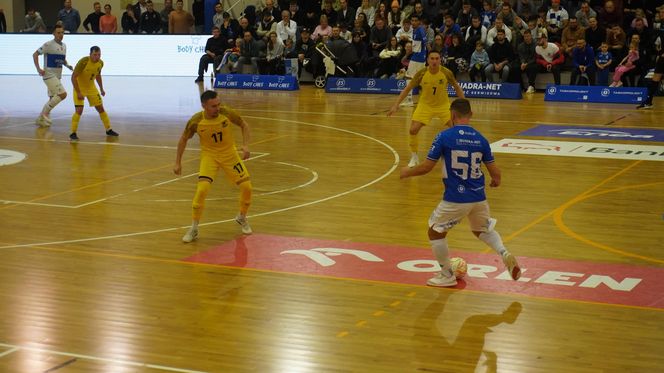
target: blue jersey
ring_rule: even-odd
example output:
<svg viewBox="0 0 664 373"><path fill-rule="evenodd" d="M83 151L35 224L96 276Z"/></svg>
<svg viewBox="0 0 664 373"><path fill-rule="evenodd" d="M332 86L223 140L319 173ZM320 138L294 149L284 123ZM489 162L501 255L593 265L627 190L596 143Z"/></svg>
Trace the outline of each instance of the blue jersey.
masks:
<svg viewBox="0 0 664 373"><path fill-rule="evenodd" d="M427 39L425 27L421 26L414 30L413 31L413 43L412 41L413 49L413 53L411 57L411 61L419 62L423 63L426 62L427 52L426 48L427 44Z"/></svg>
<svg viewBox="0 0 664 373"><path fill-rule="evenodd" d="M606 64L609 60L612 60L612 56L610 52L607 51L606 53L602 52L601 52L596 55L596 59L598 63L602 64Z"/></svg>
<svg viewBox="0 0 664 373"><path fill-rule="evenodd" d="M483 201L486 199L485 190L485 179L481 167L482 162L491 164L494 160L489 143L479 132L469 125L456 125L439 133L435 139L427 156L428 160L437 161L443 158L443 181L445 188L443 199L450 202L459 203L467 203Z"/></svg>

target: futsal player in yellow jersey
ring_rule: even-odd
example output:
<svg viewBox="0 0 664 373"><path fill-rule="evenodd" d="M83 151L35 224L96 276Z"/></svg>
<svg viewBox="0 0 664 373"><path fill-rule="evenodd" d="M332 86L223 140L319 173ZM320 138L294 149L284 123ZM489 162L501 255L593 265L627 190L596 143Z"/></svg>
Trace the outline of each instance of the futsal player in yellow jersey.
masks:
<svg viewBox="0 0 664 373"><path fill-rule="evenodd" d="M246 215L251 202L252 187L249 174L243 162L250 157L248 146L250 139L249 125L236 111L226 106L221 106L220 100L216 92L207 90L201 96L202 111L194 114L188 122L177 146L177 152L174 170L176 175L181 175L181 159L189 139L198 133L201 147L201 156L197 188L192 205L193 212L192 225L182 239L186 244L198 238L198 227L202 214L206 197L211 185L220 169L224 171L226 178L240 187L239 213L234 220L241 225L243 234L251 234L252 230L248 223ZM239 126L242 130L243 144L240 149L243 157L239 156L234 139L231 124Z"/></svg>
<svg viewBox="0 0 664 373"><path fill-rule="evenodd" d="M101 73L104 64L101 58L101 52L99 46L94 46L90 48L90 55L79 60L74 69L71 79L75 91L74 98L75 112L72 117L70 140L74 142L78 141L77 131L84 105L84 99L87 99L89 106L94 107L98 112L106 131L106 135L115 137L120 136L111 127L109 118L103 106L101 97L105 95ZM99 92L95 85L95 81L99 87Z"/></svg>
<svg viewBox="0 0 664 373"><path fill-rule="evenodd" d="M451 125L450 103L447 90L448 84L453 86L458 98L465 98L463 90L453 75L452 71L441 65L441 56L439 52L435 51L430 51L427 57L427 67L417 72L406 88L402 91L394 105L388 111L387 116L390 116L398 110L400 104L408 95L411 90L420 85L419 99L415 110L413 113L412 120L409 132L409 146L412 154L408 166L413 167L419 163L418 153L418 140L417 135L423 126L430 124L432 118L437 117L447 126Z"/></svg>

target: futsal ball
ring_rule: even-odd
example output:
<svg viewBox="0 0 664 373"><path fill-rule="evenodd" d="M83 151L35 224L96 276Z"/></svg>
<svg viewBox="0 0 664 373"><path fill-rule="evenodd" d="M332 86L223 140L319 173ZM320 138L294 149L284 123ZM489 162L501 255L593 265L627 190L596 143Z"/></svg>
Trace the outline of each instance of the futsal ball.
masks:
<svg viewBox="0 0 664 373"><path fill-rule="evenodd" d="M451 268L456 278L459 279L463 278L466 275L467 271L467 265L466 261L462 258L458 257L452 257L454 258L450 258Z"/></svg>

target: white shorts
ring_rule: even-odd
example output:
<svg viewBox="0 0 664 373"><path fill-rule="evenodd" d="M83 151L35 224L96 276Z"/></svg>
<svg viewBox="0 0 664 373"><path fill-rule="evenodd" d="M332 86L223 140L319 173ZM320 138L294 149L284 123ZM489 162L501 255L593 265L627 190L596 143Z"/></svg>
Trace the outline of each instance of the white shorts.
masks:
<svg viewBox="0 0 664 373"><path fill-rule="evenodd" d="M490 214L488 202L485 200L480 202L464 203L455 203L442 200L434 210L429 218L428 225L436 232L441 233L449 231L456 225L460 223L463 218L467 216L469 220L471 230L478 232L488 232Z"/></svg>
<svg viewBox="0 0 664 373"><path fill-rule="evenodd" d="M409 61L408 68L406 72L406 77L409 78L413 78L418 71L419 71L426 66L424 62Z"/></svg>
<svg viewBox="0 0 664 373"><path fill-rule="evenodd" d="M46 84L48 91L48 96L51 97L62 94L67 92L61 82L61 80L55 77L50 77L52 78L45 79L44 82Z"/></svg>

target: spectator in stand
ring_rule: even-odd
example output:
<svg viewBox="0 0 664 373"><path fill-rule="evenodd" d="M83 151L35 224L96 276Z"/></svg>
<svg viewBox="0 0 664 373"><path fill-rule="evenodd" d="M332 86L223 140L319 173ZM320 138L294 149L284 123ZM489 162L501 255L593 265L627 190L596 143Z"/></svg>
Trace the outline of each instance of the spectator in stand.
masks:
<svg viewBox="0 0 664 373"><path fill-rule="evenodd" d="M490 49L493 44L496 37L499 31L503 31L505 37L510 44L512 40L512 32L509 28L505 26L503 22L502 17L498 17L495 21L494 27L490 29L487 33L486 40L486 46Z"/></svg>
<svg viewBox="0 0 664 373"><path fill-rule="evenodd" d="M376 18L381 18L387 22L388 12L386 5L384 2L378 2L377 5L376 14L375 12L374 20L374 22Z"/></svg>
<svg viewBox="0 0 664 373"><path fill-rule="evenodd" d="M521 74L525 73L528 81L526 92L530 94L536 92L534 87L537 74L539 67L536 61L536 44L530 32L523 33L523 43L519 44L517 48L518 62L519 66L516 70L519 76L518 79L523 89L524 86Z"/></svg>
<svg viewBox="0 0 664 373"><path fill-rule="evenodd" d="M397 79L404 79L406 76L406 72L408 68L411 58L413 54L413 43L414 42L410 41L405 43L403 50L403 53L401 57L401 67L397 75Z"/></svg>
<svg viewBox="0 0 664 373"><path fill-rule="evenodd" d="M613 82L609 87L622 87L623 85L621 79L622 75L632 70L636 67L635 62L640 59L639 52L639 42L631 42L630 45L628 54L624 57L620 63L616 68L613 77Z"/></svg>
<svg viewBox="0 0 664 373"><path fill-rule="evenodd" d="M488 29L492 28L495 21L496 21L497 15L490 1L486 0L483 3L483 9L480 14L481 22L482 20L482 25Z"/></svg>
<svg viewBox="0 0 664 373"><path fill-rule="evenodd" d="M254 41L258 39L257 36L255 28L251 26L249 21L246 17L242 17L239 22L239 26L237 30L238 32L238 36L242 38L245 32L250 32ZM277 28L277 32L279 32L278 30Z"/></svg>
<svg viewBox="0 0 664 373"><path fill-rule="evenodd" d="M283 43L277 35L277 34L274 30L268 34L267 51L266 58L259 61L259 72L263 75L284 75L284 68L283 61L285 48Z"/></svg>
<svg viewBox="0 0 664 373"><path fill-rule="evenodd" d="M355 49L358 59L354 67L355 77L365 77L368 72L367 66L368 56L368 49L366 43L363 41L362 36L359 32L353 32L353 39L351 44ZM358 22L357 18L355 22Z"/></svg>
<svg viewBox="0 0 664 373"><path fill-rule="evenodd" d="M607 37L606 41L609 47L609 50L614 58L613 59L615 64L622 60L625 55L626 35L622 28L619 25L615 24L608 27L607 32Z"/></svg>
<svg viewBox="0 0 664 373"><path fill-rule="evenodd" d="M569 20L569 15L567 11L560 6L560 0L551 0L551 8L547 11L546 16L548 40L555 42L560 42L562 34L562 30L566 27Z"/></svg>
<svg viewBox="0 0 664 373"><path fill-rule="evenodd" d="M146 0L138 0L138 2L133 6L134 14L136 18L140 23L141 15L147 11L147 4Z"/></svg>
<svg viewBox="0 0 664 373"><path fill-rule="evenodd" d="M361 33L362 40L366 43L368 43L371 30L367 22L366 17L364 13L360 13L356 19L355 21L355 25L353 31L353 32L357 32L356 31Z"/></svg>
<svg viewBox="0 0 664 373"><path fill-rule="evenodd" d="M284 10L281 14L281 21L278 22L276 28L277 35L282 41L291 38L292 40L296 40L296 34L298 26L296 22L290 19L290 11Z"/></svg>
<svg viewBox="0 0 664 373"><path fill-rule="evenodd" d="M169 28L169 18L170 12L174 11L173 4L173 0L164 0L164 9L160 11L161 27L161 33L164 34L168 34ZM216 4L219 5L221 4ZM216 10L216 5L215 8Z"/></svg>
<svg viewBox="0 0 664 373"><path fill-rule="evenodd" d="M490 64L486 66L485 71L488 82L494 82L493 73L495 72L501 74L501 82L505 82L509 79L510 63L515 59L514 52L511 45L507 40L505 34L505 30L499 29L497 32L494 44L490 47L488 52L490 59Z"/></svg>
<svg viewBox="0 0 664 373"><path fill-rule="evenodd" d="M403 21L405 21L404 17L399 5L399 2L395 0L396 1L392 1L391 8L387 15L387 23L393 34L397 35L396 34L403 25Z"/></svg>
<svg viewBox="0 0 664 373"><path fill-rule="evenodd" d="M304 66L307 71L312 72L309 62L312 56L315 51L315 45L314 41L310 38L310 34L309 29L303 28L300 33L300 39L296 42L295 47L295 51L297 54L299 68L298 71L298 76L301 76L301 72Z"/></svg>
<svg viewBox="0 0 664 373"><path fill-rule="evenodd" d="M573 68L570 80L570 85L575 85L580 84L579 79L586 79L588 85L595 85L595 55L592 47L588 45L584 39L581 38L577 40L577 45L572 51Z"/></svg>
<svg viewBox="0 0 664 373"><path fill-rule="evenodd" d="M585 29L579 25L577 20L575 16L569 18L569 21L567 25L563 30L562 35L561 47L563 51L563 53L571 57L572 53L572 50L578 47L577 41L585 38ZM584 42L585 45L585 39Z"/></svg>
<svg viewBox="0 0 664 373"><path fill-rule="evenodd" d="M271 14L274 18L276 22L280 22L282 13L274 4L274 0L265 0L265 5L262 10L263 12L267 11L271 13Z"/></svg>
<svg viewBox="0 0 664 373"><path fill-rule="evenodd" d="M488 54L484 48L484 43L478 40L475 45L475 49L471 56L470 65L469 76L472 82L476 82L477 73L479 72L481 76L481 81L486 83L486 78L485 69L490 63L490 58Z"/></svg>
<svg viewBox="0 0 664 373"><path fill-rule="evenodd" d="M194 0L192 7L192 15L194 19L194 26L195 34L203 34L205 30L205 6L203 0Z"/></svg>
<svg viewBox="0 0 664 373"><path fill-rule="evenodd" d="M25 28L19 31L21 32L30 33L46 33L46 26L39 12L37 12L33 7L29 8L25 17Z"/></svg>
<svg viewBox="0 0 664 373"><path fill-rule="evenodd" d="M326 15L327 19L329 25L337 25L337 13L333 8L332 4L332 0L325 0L323 3L323 8L321 11L321 15Z"/></svg>
<svg viewBox="0 0 664 373"><path fill-rule="evenodd" d="M194 25L194 17L190 13L183 9L184 5L182 0L176 0L176 9L170 13L169 18L169 34L191 34L193 30L192 29Z"/></svg>
<svg viewBox="0 0 664 373"><path fill-rule="evenodd" d="M107 33L113 34L117 32L118 27L117 18L112 13L112 8L110 4L105 4L104 7L105 13L100 19L100 33Z"/></svg>
<svg viewBox="0 0 664 373"><path fill-rule="evenodd" d="M596 51L598 50L601 44L606 42L607 38L607 34L606 29L600 26L596 18L591 16L588 20L589 26L585 29L584 34L584 38L589 45Z"/></svg>
<svg viewBox="0 0 664 373"><path fill-rule="evenodd" d="M479 16L473 16L470 27L468 27L465 37L465 43L468 50L472 51L473 54L476 49L476 44L479 40L484 46L486 44L487 34L487 28L482 25Z"/></svg>
<svg viewBox="0 0 664 373"><path fill-rule="evenodd" d="M303 22L302 24L298 23L298 27L299 26L305 27L311 30L313 30L318 26L319 18L319 12L317 9L313 8L308 8L304 13Z"/></svg>
<svg viewBox="0 0 664 373"><path fill-rule="evenodd" d="M351 31L349 31L347 26L345 25L347 24L340 24L338 25L340 32L340 38L350 43L352 42L352 35ZM333 31L334 33L334 29L333 27Z"/></svg>
<svg viewBox="0 0 664 373"><path fill-rule="evenodd" d="M374 25L371 29L369 40L370 42L370 56L375 58L379 57L380 53L388 44L393 35L390 29L386 27L385 20L381 18L377 18Z"/></svg>
<svg viewBox="0 0 664 373"><path fill-rule="evenodd" d="M564 56L556 44L548 41L547 34L541 33L539 36L539 42L536 48L536 60L539 66L539 73L552 73L554 77L554 81L556 85L560 85L560 72L561 66L564 62Z"/></svg>
<svg viewBox="0 0 664 373"><path fill-rule="evenodd" d="M506 26L511 28L514 27L514 22L515 18L517 15L512 8L509 2L503 2L500 13L499 12L498 16L502 16L503 21Z"/></svg>
<svg viewBox="0 0 664 373"><path fill-rule="evenodd" d="M382 79L386 79L396 74L399 70L401 63L402 48L396 37L391 37L388 46L381 51L379 55L380 61L378 65L378 69L376 76Z"/></svg>
<svg viewBox="0 0 664 373"><path fill-rule="evenodd" d="M511 29L513 32L514 37L513 38L513 44L515 47L523 42L523 35L527 32L531 32L528 24L518 15L514 17L514 25Z"/></svg>
<svg viewBox="0 0 664 373"><path fill-rule="evenodd" d="M94 11L87 16L83 23L83 26L86 31L98 34L100 33L99 24L100 19L103 14L101 11L101 4L98 2L94 2L93 7Z"/></svg>
<svg viewBox="0 0 664 373"><path fill-rule="evenodd" d="M273 16L271 12L266 9L264 9L262 14L262 18L258 25L256 32L259 39L263 39L263 38L267 39L270 32L277 32L277 23Z"/></svg>
<svg viewBox="0 0 664 373"><path fill-rule="evenodd" d="M357 12L356 9L348 6L348 0L340 0L340 8L337 14L337 19L339 23L346 24L348 28L353 28Z"/></svg>
<svg viewBox="0 0 664 373"><path fill-rule="evenodd" d="M231 18L229 12L223 12L222 16L223 20L221 25L219 26L222 39L223 38L227 41L227 45L231 46L231 47L235 45L235 39L239 37L240 33L239 32L239 23L235 20Z"/></svg>
<svg viewBox="0 0 664 373"><path fill-rule="evenodd" d="M463 0L462 4L462 8L457 15L456 22L461 28L461 33L466 33L467 29L471 26L473 17L480 17L476 10L472 8L469 0Z"/></svg>
<svg viewBox="0 0 664 373"><path fill-rule="evenodd" d="M528 19L532 16L537 14L535 5L533 0L517 0L516 7L516 13L524 19Z"/></svg>
<svg viewBox="0 0 664 373"><path fill-rule="evenodd" d="M436 34L434 37L433 42L430 48L429 47L429 51L434 51L438 52L441 56L445 55L446 49L447 49L444 43L444 40L442 34Z"/></svg>
<svg viewBox="0 0 664 373"><path fill-rule="evenodd" d="M597 84L601 86L608 86L609 70L612 63L613 57L609 51L609 47L606 42L602 42L600 48L599 52L596 54L595 65L597 68Z"/></svg>
<svg viewBox="0 0 664 373"><path fill-rule="evenodd" d="M622 11L616 8L613 1L609 0L605 2L605 3L602 9L599 14L598 20L602 26L607 27L613 24L619 25L623 25L623 15Z"/></svg>
<svg viewBox="0 0 664 373"><path fill-rule="evenodd" d="M641 43L641 49L648 52L654 52L653 43L650 45L646 45L653 39L651 31L645 23L645 18L638 17L633 20L633 27L631 27L628 34L630 41L633 35L639 35L640 41L644 41L644 43Z"/></svg>
<svg viewBox="0 0 664 373"><path fill-rule="evenodd" d="M410 19L412 14L414 13L415 5L417 1L418 0L401 0L402 5L403 9L402 9L404 17L408 19Z"/></svg>
<svg viewBox="0 0 664 373"><path fill-rule="evenodd" d="M72 7L72 0L64 0L64 8L58 12L57 21L61 22L64 28L65 32L70 33L76 33L81 24L81 19L78 10Z"/></svg>
<svg viewBox="0 0 664 373"><path fill-rule="evenodd" d="M445 47L448 47L452 45L452 35L461 33L461 27L455 23L454 18L449 14L444 15L444 23L439 30L443 37Z"/></svg>
<svg viewBox="0 0 664 373"><path fill-rule="evenodd" d="M154 6L152 0L147 0L146 4L148 10L141 15L140 25L141 33L146 34L157 34L161 32L161 19L160 15L154 10Z"/></svg>
<svg viewBox="0 0 664 373"><path fill-rule="evenodd" d="M139 32L139 27L140 21L135 15L134 10L134 6L129 3L126 7L126 11L122 14L121 22L123 33L128 34L134 34Z"/></svg>
<svg viewBox="0 0 664 373"><path fill-rule="evenodd" d="M580 8L575 15L581 27L586 28L590 26L589 21L590 18L596 18L597 14L589 5L588 1L582 1Z"/></svg>
<svg viewBox="0 0 664 373"><path fill-rule="evenodd" d="M374 7L370 5L369 0L362 0L362 5L356 9L356 17L357 19L362 12L365 15L367 23L369 27L373 27L375 18L375 9Z"/></svg>
<svg viewBox="0 0 664 373"><path fill-rule="evenodd" d="M251 64L254 72L258 72L258 64L260 52L258 43L254 39L253 34L249 31L244 31L243 38L239 41L239 45L240 53L238 59L233 66L233 72L243 73L243 66L247 64Z"/></svg>
<svg viewBox="0 0 664 373"><path fill-rule="evenodd" d="M203 82L203 75L207 71L209 63L213 63L213 68L216 69L221 63L224 53L228 47L227 41L222 37L218 27L214 26L212 29L212 36L207 40L205 48L205 54L199 59L198 76L195 82Z"/></svg>
<svg viewBox="0 0 664 373"><path fill-rule="evenodd" d="M413 28L412 30L410 19L404 19L402 23L402 27L396 32L396 37L399 42L403 45L405 45L405 42L412 41L413 37Z"/></svg>
<svg viewBox="0 0 664 373"><path fill-rule="evenodd" d="M468 65L467 60L465 60L466 51L463 43L462 42L463 37L461 33L456 33L452 35L452 44L447 48L444 61L446 67L453 72L455 78L459 72L465 72Z"/></svg>
<svg viewBox="0 0 664 373"><path fill-rule="evenodd" d="M6 33L7 31L7 25L6 18L4 12L4 11L1 7L0 10L0 33Z"/></svg>
<svg viewBox="0 0 664 373"><path fill-rule="evenodd" d="M321 14L319 24L315 29L311 36L314 41L317 42L321 41L323 37L328 36L330 36L332 32L332 27L328 24L328 20L326 16Z"/></svg>
<svg viewBox="0 0 664 373"><path fill-rule="evenodd" d="M297 4L294 0L292 0L288 8L290 12L290 19L294 21L299 26L297 27L301 27L305 24L306 16L305 12L301 10ZM353 15L354 17L354 12Z"/></svg>

